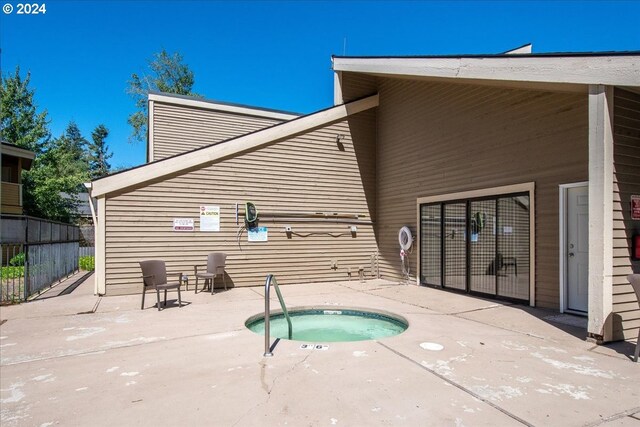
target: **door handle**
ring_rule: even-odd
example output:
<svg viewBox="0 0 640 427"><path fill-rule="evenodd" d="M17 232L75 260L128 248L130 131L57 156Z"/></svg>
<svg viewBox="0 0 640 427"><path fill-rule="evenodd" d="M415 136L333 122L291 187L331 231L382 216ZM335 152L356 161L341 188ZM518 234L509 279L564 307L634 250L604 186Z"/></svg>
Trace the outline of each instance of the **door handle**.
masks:
<svg viewBox="0 0 640 427"><path fill-rule="evenodd" d="M571 251L568 255L570 256L568 257L574 257L574 253L572 252Z"/></svg>

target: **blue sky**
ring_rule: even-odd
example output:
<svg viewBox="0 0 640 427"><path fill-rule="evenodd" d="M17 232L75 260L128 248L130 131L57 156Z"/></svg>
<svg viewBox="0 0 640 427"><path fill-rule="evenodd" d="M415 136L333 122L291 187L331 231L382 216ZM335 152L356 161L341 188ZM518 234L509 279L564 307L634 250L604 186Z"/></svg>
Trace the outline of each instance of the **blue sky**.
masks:
<svg viewBox="0 0 640 427"><path fill-rule="evenodd" d="M345 53L349 55L412 55L498 53L531 42L535 52L640 50L640 33L637 22L640 11L640 1L496 2L372 2L366 1L342 2L120 1L46 1L46 15L16 15L17 0L1 0L14 6L13 14L0 13L0 62L3 76L20 66L22 72L31 71L38 107L48 111L51 131L57 137L71 120L76 121L87 139L97 124L104 123L111 131L108 142L113 153L112 166L134 166L145 162L145 145L126 143L130 130L126 122L127 116L134 111L134 102L125 91L131 72L145 73L148 59L162 49L180 52L195 74L195 91L206 98L306 113L330 106L334 97L330 55Z"/></svg>

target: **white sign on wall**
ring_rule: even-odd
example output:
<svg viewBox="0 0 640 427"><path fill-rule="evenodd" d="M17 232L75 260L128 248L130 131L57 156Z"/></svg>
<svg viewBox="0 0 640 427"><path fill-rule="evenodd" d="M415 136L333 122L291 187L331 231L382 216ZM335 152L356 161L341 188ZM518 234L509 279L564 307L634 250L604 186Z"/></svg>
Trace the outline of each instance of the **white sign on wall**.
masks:
<svg viewBox="0 0 640 427"><path fill-rule="evenodd" d="M190 218L175 218L173 221L173 230L176 231L194 231L195 228L194 223L194 219Z"/></svg>
<svg viewBox="0 0 640 427"><path fill-rule="evenodd" d="M268 231L267 227L255 227L247 229L248 237L248 242L268 242Z"/></svg>
<svg viewBox="0 0 640 427"><path fill-rule="evenodd" d="M200 231L213 231L217 232L220 231L220 206L200 206Z"/></svg>

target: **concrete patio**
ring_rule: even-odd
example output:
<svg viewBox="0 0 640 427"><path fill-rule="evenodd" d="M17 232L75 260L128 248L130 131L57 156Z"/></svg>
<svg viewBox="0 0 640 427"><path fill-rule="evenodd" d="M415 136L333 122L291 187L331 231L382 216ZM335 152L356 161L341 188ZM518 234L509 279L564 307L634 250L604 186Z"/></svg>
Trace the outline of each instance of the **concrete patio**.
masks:
<svg viewBox="0 0 640 427"><path fill-rule="evenodd" d="M101 425L186 425L195 426L318 425L367 426L372 425L535 426L640 426L640 364L632 363L633 343L597 346L584 340L584 329L556 322L582 323L582 319L559 315L555 312L383 281L324 283L281 287L288 306L328 305L377 308L397 313L409 319L410 328L402 335L377 341L330 343L327 351L300 349L301 342L279 341L272 358L262 358L264 338L244 328L245 319L264 310L263 288L239 288L212 294L183 291L184 308L173 305L159 313L153 305L156 297L149 293L145 310L140 310L140 296L94 297L91 277L70 294L1 308L0 345L1 355L1 426ZM429 350L427 343L441 344L442 350Z"/></svg>

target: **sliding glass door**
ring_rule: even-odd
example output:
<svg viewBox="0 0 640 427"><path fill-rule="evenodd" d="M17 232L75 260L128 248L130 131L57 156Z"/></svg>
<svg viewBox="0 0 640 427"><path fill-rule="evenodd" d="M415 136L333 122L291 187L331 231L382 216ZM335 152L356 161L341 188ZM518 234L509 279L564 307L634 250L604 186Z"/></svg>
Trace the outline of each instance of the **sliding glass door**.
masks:
<svg viewBox="0 0 640 427"><path fill-rule="evenodd" d="M420 254L421 280L422 285L435 286L487 296L526 301L529 299L530 229L529 193L522 193L471 199L451 201L421 205Z"/></svg>

